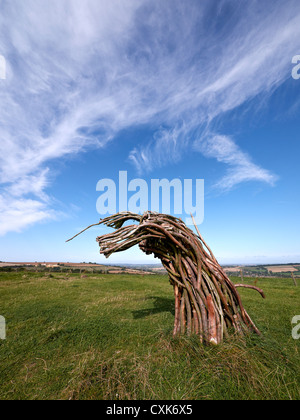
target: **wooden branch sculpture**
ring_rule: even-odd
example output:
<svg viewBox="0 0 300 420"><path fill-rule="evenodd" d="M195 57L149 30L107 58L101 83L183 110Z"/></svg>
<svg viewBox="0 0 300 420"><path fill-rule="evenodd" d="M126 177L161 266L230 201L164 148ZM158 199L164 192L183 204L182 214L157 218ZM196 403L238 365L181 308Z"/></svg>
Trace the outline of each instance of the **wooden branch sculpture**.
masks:
<svg viewBox="0 0 300 420"><path fill-rule="evenodd" d="M243 306L236 287L231 281L218 263L212 252L203 239L196 225L197 235L184 224L182 220L169 215L147 212L142 215L135 214L128 212L124 212L105 218L100 223L118 230L97 238L100 248L100 253L108 257L113 253L126 250L137 244L147 254L151 254L160 259L169 276L170 282L174 289L175 301L175 318L173 334L198 334L202 343L219 344L228 334L228 330L233 328L237 333L242 334L251 331L260 333ZM129 220L134 220L139 224L123 225ZM250 288L257 290L264 297L263 292L254 286ZM240 283L238 287L250 287Z"/></svg>

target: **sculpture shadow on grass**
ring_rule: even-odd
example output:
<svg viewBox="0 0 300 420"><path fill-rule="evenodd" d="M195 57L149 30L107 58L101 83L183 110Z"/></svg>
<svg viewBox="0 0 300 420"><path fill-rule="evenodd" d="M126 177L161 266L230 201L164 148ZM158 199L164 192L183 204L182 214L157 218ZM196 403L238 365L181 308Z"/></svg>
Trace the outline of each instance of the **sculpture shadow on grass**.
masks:
<svg viewBox="0 0 300 420"><path fill-rule="evenodd" d="M175 309L174 300L170 298L164 298L157 296L151 296L146 298L146 300L153 300L153 307L151 308L136 310L132 311L132 312L134 319L139 319L144 318L151 315L164 312L170 312L174 317L175 313Z"/></svg>

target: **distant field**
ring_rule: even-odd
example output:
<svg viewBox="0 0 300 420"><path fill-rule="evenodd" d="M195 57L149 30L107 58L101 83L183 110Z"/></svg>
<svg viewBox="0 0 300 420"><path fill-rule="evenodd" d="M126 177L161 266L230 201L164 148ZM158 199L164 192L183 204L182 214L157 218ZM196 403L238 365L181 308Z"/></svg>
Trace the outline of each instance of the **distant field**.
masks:
<svg viewBox="0 0 300 420"><path fill-rule="evenodd" d="M138 269L134 267L128 266L118 266L104 265L93 263L62 263L56 262L38 263L20 262L16 263L12 262L0 262L0 269L7 270L11 269L16 270L21 270L41 272L67 272L65 271L74 272L100 272L114 274L120 274L124 273L131 274L137 274L141 273L146 274L152 274L152 269L143 268L143 266ZM159 270L163 270L163 268L159 268Z"/></svg>
<svg viewBox="0 0 300 420"><path fill-rule="evenodd" d="M261 276L265 275L265 276L269 275L278 274L288 274L293 272L296 276L300 276L300 264L284 264L282 265L268 265L262 266L264 265L250 266L225 266L224 268L225 272L234 274L235 273L239 274L242 269L243 275L256 275Z"/></svg>
<svg viewBox="0 0 300 420"><path fill-rule="evenodd" d="M266 267L268 270L274 273L285 272L296 272L300 266L295 266L289 265L291 266L270 266Z"/></svg>
<svg viewBox="0 0 300 420"><path fill-rule="evenodd" d="M232 267L226 267L223 269L227 272L241 272L239 271L243 268L239 266L238 267L234 266Z"/></svg>
<svg viewBox="0 0 300 420"><path fill-rule="evenodd" d="M293 317L300 313L300 287L295 287L289 279L268 278L259 280L257 285L265 290L266 297L265 301L253 290L239 289L245 307L262 332L262 337L252 335L243 340L236 337L216 347L201 346L197 337L172 338L174 311L173 292L166 275L90 274L46 273L14 272L8 273L0 272L0 314L7 320L7 339L0 341L0 399L222 399L300 399L300 340L294 340L291 334ZM247 278L247 282L253 284L254 279Z"/></svg>
<svg viewBox="0 0 300 420"><path fill-rule="evenodd" d="M0 262L0 270L21 270L41 272L68 272L79 273L88 272L114 274L137 274L141 273L146 274L166 274L166 271L161 264L126 264L123 266L115 266L92 263L78 263L46 262L45 263L31 262L8 263ZM293 273L295 277L300 277L300 264L277 264L279 265L235 266L225 266L223 267L226 273L230 275L240 275L241 270L244 277L262 277L273 276L288 277Z"/></svg>

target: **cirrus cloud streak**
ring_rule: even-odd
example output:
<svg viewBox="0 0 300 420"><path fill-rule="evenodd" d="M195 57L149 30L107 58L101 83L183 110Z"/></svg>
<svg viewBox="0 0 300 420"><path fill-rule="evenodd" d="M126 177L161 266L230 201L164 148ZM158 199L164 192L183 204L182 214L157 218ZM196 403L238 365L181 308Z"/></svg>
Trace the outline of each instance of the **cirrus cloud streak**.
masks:
<svg viewBox="0 0 300 420"><path fill-rule="evenodd" d="M185 148L190 147L208 157L213 157L229 166L228 171L217 185L226 191L243 181L256 180L274 184L275 176L257 164L230 138L227 142L234 150L235 163L216 150L216 145L227 141L218 133L208 141L206 137L194 139L193 134L203 127L215 133L215 120L258 95L268 95L289 77L291 58L299 46L300 32L299 20L300 10L299 1L266 1L263 6L257 1L241 4L229 0L200 2L192 0L188 3L176 0L160 2L131 0L126 2L119 0L106 1L102 0L16 0L3 2L0 20L0 53L7 59L6 80L1 82L0 93L0 209L0 234L20 230L30 224L55 217L56 212L47 193L50 177L50 162L94 148L104 147L124 129L147 124L154 128L155 133L150 143L141 142L128 152L130 159L140 173L181 159Z"/></svg>

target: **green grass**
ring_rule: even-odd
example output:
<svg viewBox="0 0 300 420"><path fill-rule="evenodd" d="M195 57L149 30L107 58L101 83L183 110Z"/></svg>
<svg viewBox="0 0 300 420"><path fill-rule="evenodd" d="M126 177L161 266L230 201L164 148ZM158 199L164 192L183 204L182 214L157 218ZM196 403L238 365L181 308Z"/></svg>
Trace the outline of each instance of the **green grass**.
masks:
<svg viewBox="0 0 300 420"><path fill-rule="evenodd" d="M254 290L239 289L245 308L262 332L262 336L251 335L244 339L233 336L222 344L215 347L201 345L197 337L184 337L173 339L172 334L174 315L173 291L166 276L94 275L84 276L63 274L15 273L0 273L0 314L7 319L7 339L0 341L0 399L215 399L299 399L300 377L299 340L293 340L291 333L291 319L300 312L300 287L296 288L291 279L259 279L258 286L264 289L267 299L263 300ZM254 283L252 279L244 279L249 283Z"/></svg>

